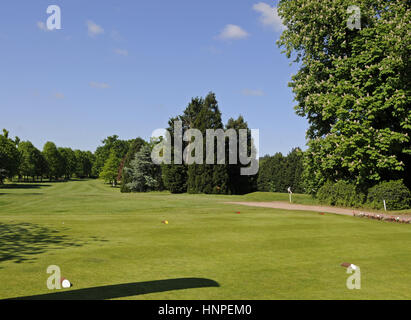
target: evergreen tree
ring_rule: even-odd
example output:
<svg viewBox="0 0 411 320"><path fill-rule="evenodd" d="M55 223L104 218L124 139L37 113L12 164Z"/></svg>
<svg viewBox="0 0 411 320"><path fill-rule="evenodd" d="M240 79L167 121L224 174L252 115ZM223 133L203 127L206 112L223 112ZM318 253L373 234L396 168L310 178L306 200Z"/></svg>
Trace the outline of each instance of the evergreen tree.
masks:
<svg viewBox="0 0 411 320"><path fill-rule="evenodd" d="M259 191L268 192L270 191L270 183L272 180L272 167L270 163L271 161L271 156L267 155L266 155L262 158L260 158L259 165L259 169L257 181L257 186Z"/></svg>
<svg viewBox="0 0 411 320"><path fill-rule="evenodd" d="M270 157L260 164L260 167L258 179L258 189L261 191L284 192L286 188L285 177L284 168L285 170L285 162L284 157L281 153L277 153Z"/></svg>
<svg viewBox="0 0 411 320"><path fill-rule="evenodd" d="M204 106L204 100L199 97L195 97L191 101L180 118L182 122L183 130L183 136L186 130L196 128L197 119ZM203 183L202 178L203 173L203 169L202 165L195 164L194 164L184 166L187 170L187 185L186 183L187 192L192 193L196 193L201 192L198 187ZM183 150L184 150L191 141L190 141L183 144Z"/></svg>
<svg viewBox="0 0 411 320"><path fill-rule="evenodd" d="M162 177L164 184L165 188L172 193L185 193L187 190L187 166L182 164L170 164L166 165L162 165Z"/></svg>
<svg viewBox="0 0 411 320"><path fill-rule="evenodd" d="M229 177L227 164L216 164L216 158L215 158L214 165L210 164L206 164L206 144L203 140L203 164L193 164L188 166L188 192L193 193L207 193L205 194L218 193L227 194L229 191ZM206 97L200 110L200 111L193 121L193 127L201 131L204 138L206 137L206 129L223 129L221 115L216 98L214 93L210 92ZM216 157L217 144L215 143L214 156Z"/></svg>
<svg viewBox="0 0 411 320"><path fill-rule="evenodd" d="M183 130L188 127L180 117L175 117L170 119L168 123L169 127L166 129L170 135L171 153L171 164L161 164L162 180L165 187L168 190L172 193L185 193L187 190L187 165L183 163L175 163L174 154L175 147L174 142L174 125L175 121L182 121L183 125ZM187 143L183 143L181 153L182 155L182 151ZM182 136L184 134L182 131Z"/></svg>
<svg viewBox="0 0 411 320"><path fill-rule="evenodd" d="M258 190L262 191L283 192L287 192L288 187L291 187L292 192L299 193L304 193L302 173L303 169L303 153L300 148L294 148L285 158L281 153L277 153L273 156L264 156L260 162L260 168L258 178Z"/></svg>
<svg viewBox="0 0 411 320"><path fill-rule="evenodd" d="M159 182L155 179L157 175L156 172L158 165L154 164L151 158L151 149L149 145L143 145L140 149L135 155L134 159L130 162L130 166L123 168L129 176L131 181L127 185L127 189L128 187L131 191L140 192L145 192L155 190L158 188Z"/></svg>
<svg viewBox="0 0 411 320"><path fill-rule="evenodd" d="M120 187L121 192L131 192L131 191L127 186L127 184L131 182L130 178L128 174L124 168L130 166L130 162L132 161L135 156L136 153L140 150L142 146L148 144L142 138L138 137L131 142L129 149L127 153L122 159L121 165L120 166L119 175L121 182L121 189Z"/></svg>
<svg viewBox="0 0 411 320"><path fill-rule="evenodd" d="M214 150L212 150L214 157L214 164L206 164L206 130L210 129L217 130L217 129L224 130L221 117L221 113L214 93L209 93L205 99L198 97L192 99L181 116L170 118L167 130L171 140L171 164L162 164L162 176L165 187L173 193L180 193L184 192L195 193L217 193L225 194L250 192L256 189L256 176L240 176L240 170L242 166L239 162L238 154L236 154L237 160L237 165L229 165L229 147L228 140L225 141L226 155L224 164L217 164L217 139L214 140ZM181 121L182 125L182 136L190 129L197 129L201 132L203 139L203 163L196 163L188 165L186 157L183 164L174 163L174 149L175 145L174 136L174 121ZM230 119L226 129L234 129L238 132L239 129L248 129L247 124L241 116L236 120ZM182 141L182 150L186 149L188 145L194 141L194 136L191 141ZM251 151L251 134L249 130L248 143L249 151ZM191 156L195 156L194 149ZM237 140L237 150L239 145Z"/></svg>
<svg viewBox="0 0 411 320"><path fill-rule="evenodd" d="M246 175L241 175L241 168L245 166L240 163L239 154L240 147L238 138L237 143L237 164L228 164L229 186L229 194L243 194L255 191L257 188L257 176L255 175L250 176ZM248 154L250 154L252 146L251 135L247 122L246 123L241 115L235 120L232 118L229 119L226 126L226 130L231 129L235 129L237 133L237 137L239 137L239 130L244 129L248 130L247 140L247 144ZM229 152L226 152L226 163L228 163L229 156ZM228 145L226 145L226 149L228 150Z"/></svg>
<svg viewBox="0 0 411 320"><path fill-rule="evenodd" d="M303 180L302 182L303 160L303 153L300 148L295 148L286 156L286 167L285 171L286 181L285 185L291 187L292 192L299 193L304 193Z"/></svg>

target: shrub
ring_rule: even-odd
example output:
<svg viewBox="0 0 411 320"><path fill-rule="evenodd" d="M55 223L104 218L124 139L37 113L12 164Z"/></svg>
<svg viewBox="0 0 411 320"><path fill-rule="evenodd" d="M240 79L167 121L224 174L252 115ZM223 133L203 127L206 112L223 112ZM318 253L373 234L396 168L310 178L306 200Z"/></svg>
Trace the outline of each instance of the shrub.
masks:
<svg viewBox="0 0 411 320"><path fill-rule="evenodd" d="M386 202L387 210L399 210L406 209L410 208L411 202L411 195L410 191L404 184L402 180L394 180L390 181L382 182L374 186L368 190L367 205L375 209L384 209L383 200L387 201Z"/></svg>
<svg viewBox="0 0 411 320"><path fill-rule="evenodd" d="M317 193L317 197L320 202L325 204L338 206L357 207L361 206L365 199L365 195L361 192L358 191L355 185L345 181L341 180L335 183L328 182L319 189Z"/></svg>

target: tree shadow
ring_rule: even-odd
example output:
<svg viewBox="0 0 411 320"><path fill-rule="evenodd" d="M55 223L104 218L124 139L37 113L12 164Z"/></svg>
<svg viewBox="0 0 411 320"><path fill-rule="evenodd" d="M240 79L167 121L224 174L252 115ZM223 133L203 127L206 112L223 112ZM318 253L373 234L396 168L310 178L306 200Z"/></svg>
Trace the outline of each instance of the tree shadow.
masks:
<svg viewBox="0 0 411 320"><path fill-rule="evenodd" d="M6 184L0 185L0 189L37 189L43 187L49 187L52 185L48 184L30 183L20 183L16 184Z"/></svg>
<svg viewBox="0 0 411 320"><path fill-rule="evenodd" d="M220 285L214 280L203 278L179 278L175 279L170 279L130 283L104 286L57 292L46 294L21 297L10 299L8 300L101 300L119 298L154 293L176 290L210 287L220 287Z"/></svg>
<svg viewBox="0 0 411 320"><path fill-rule="evenodd" d="M16 196L20 196L35 195L43 195L44 193L39 192L41 193L36 192L38 193L29 193L23 192L25 193L14 193L11 195ZM10 195L12 193L0 193L0 195L8 195L6 194Z"/></svg>
<svg viewBox="0 0 411 320"><path fill-rule="evenodd" d="M34 259L34 255L43 253L51 249L61 248L73 246L82 246L84 242L70 240L66 235L58 235L59 231L49 229L49 228L35 224L27 223L22 223L8 224L0 223L0 263L6 261L13 261L16 263L20 263Z"/></svg>

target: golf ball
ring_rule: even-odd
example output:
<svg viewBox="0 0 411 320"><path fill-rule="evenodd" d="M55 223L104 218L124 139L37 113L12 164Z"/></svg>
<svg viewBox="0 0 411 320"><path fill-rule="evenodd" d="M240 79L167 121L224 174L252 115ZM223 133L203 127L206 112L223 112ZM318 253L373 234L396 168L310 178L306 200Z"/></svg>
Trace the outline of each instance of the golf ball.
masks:
<svg viewBox="0 0 411 320"><path fill-rule="evenodd" d="M63 279L62 283L62 287L65 288L70 288L71 286L71 284L69 280L65 279Z"/></svg>

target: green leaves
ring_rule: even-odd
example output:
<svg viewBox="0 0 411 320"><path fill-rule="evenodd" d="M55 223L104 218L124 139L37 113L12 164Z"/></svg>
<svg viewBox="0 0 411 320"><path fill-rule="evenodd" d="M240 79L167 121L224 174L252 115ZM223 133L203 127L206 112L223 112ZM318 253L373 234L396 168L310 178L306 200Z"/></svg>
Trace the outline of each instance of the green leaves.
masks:
<svg viewBox="0 0 411 320"><path fill-rule="evenodd" d="M266 156L260 159L260 168L257 181L258 185L258 190L262 191L281 192L287 192L287 188L290 187L293 192L298 193L304 193L304 188L302 179L303 163L303 152L298 148L294 148L287 156L283 156L281 153L277 153L273 156Z"/></svg>
<svg viewBox="0 0 411 320"><path fill-rule="evenodd" d="M380 0L367 0L357 4L361 10L361 30L348 30L346 23L348 16L346 10L353 3L343 0L316 1L312 0L282 0L279 4L279 13L287 27L278 42L289 58L293 53L301 66L290 84L298 104L295 108L297 114L308 118L309 126L307 133L309 149L305 157L305 170L304 174L308 188L314 192L327 180L335 181L341 179L351 181L362 189L381 180L411 176L409 155L411 122L409 64L410 46L409 22L411 17L408 2L399 0L387 2ZM406 178L406 184L411 185L410 178Z"/></svg>
<svg viewBox="0 0 411 320"><path fill-rule="evenodd" d="M12 140L8 138L8 131L5 129L3 129L4 136L0 134L0 167L3 171L0 177L0 183L2 183L5 176L11 177L16 174L19 166L20 159L20 155L17 149L15 144Z"/></svg>
<svg viewBox="0 0 411 320"><path fill-rule="evenodd" d="M101 172L100 173L99 177L105 180L106 182L111 183L114 185L117 183L118 170L121 160L117 155L115 151L113 150L112 150L109 157L105 163L103 168Z"/></svg>
<svg viewBox="0 0 411 320"><path fill-rule="evenodd" d="M64 160L58 150L56 146L53 142L46 142L46 143L43 148L43 155L48 165L48 170L47 174L51 177L57 178L61 176L63 174L64 170Z"/></svg>

